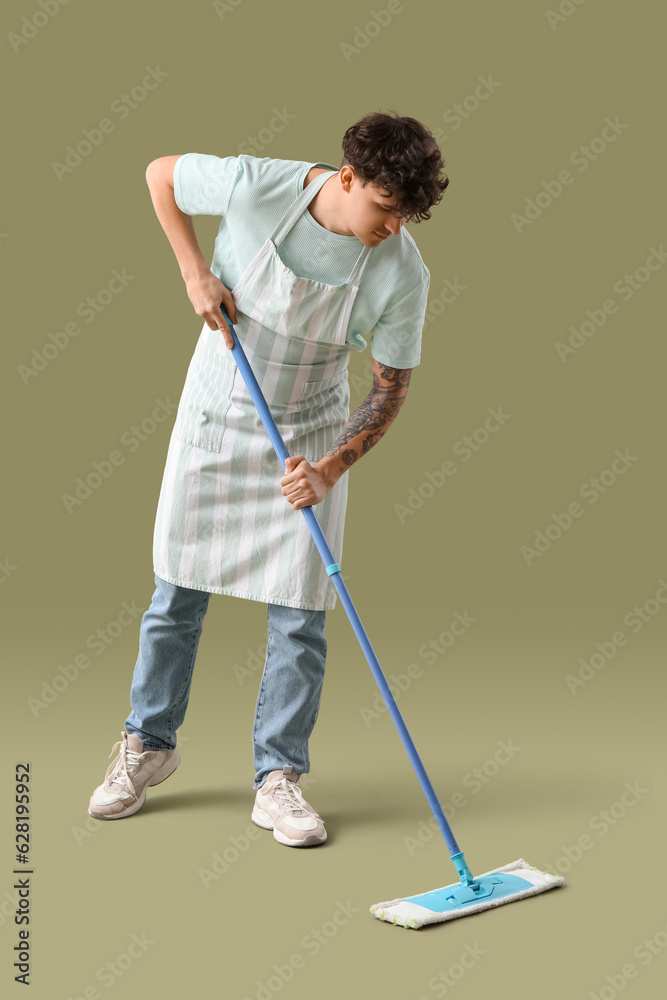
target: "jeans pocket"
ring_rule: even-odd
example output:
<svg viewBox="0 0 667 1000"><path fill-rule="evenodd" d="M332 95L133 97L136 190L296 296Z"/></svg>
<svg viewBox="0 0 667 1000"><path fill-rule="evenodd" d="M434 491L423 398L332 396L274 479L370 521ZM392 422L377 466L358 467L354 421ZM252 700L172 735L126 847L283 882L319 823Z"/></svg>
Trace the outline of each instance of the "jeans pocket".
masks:
<svg viewBox="0 0 667 1000"><path fill-rule="evenodd" d="M184 442L211 452L220 452L226 423L225 418L231 404L231 391L235 372L233 359L212 349L202 342L198 342L189 366L173 429L174 436Z"/></svg>

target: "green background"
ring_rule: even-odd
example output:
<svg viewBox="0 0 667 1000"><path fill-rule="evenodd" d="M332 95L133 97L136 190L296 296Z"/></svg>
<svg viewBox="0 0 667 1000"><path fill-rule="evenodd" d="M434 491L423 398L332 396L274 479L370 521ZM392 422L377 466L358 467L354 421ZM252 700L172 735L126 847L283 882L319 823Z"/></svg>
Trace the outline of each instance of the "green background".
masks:
<svg viewBox="0 0 667 1000"><path fill-rule="evenodd" d="M324 998L377 995L396 1000L440 997L655 998L667 968L667 915L660 881L665 812L664 749L665 543L664 269L638 270L667 236L664 206L664 12L649 1L563 4L571 13L551 26L542 3L409 2L384 4L242 1L231 4L68 3L14 51L11 40L42 7L13 0L3 8L4 177L0 245L5 292L2 387L4 413L3 572L2 883L0 973L7 995L23 995L13 980L13 764L29 760L33 773L32 997L185 996ZM249 135L262 136L261 156L339 163L344 129L371 110L396 110L437 130L451 184L428 221L408 226L432 275L428 317L407 403L384 441L351 470L342 573L442 802L461 793L451 826L477 873L518 859L565 873L567 886L497 910L410 933L372 918L370 904L455 881L445 844L427 825L429 809L340 603L328 617L329 663L305 795L328 822L329 843L314 850L288 850L249 824L253 798L251 729L266 633L266 606L214 594L204 623L188 714L179 736L183 764L169 783L150 791L143 810L124 823L93 823L86 808L124 724L138 645L139 617L96 656L86 639L116 620L124 601L145 611L153 595L152 529L173 414L131 452L120 437L150 416L158 399L178 400L201 324L187 298L176 260L154 213L143 171L152 159L174 153L239 154ZM109 279L114 268L134 276L126 288L26 385L19 372ZM126 460L70 514L61 497L118 448ZM51 166L106 116L114 131L60 181ZM575 500L584 514L529 563L521 551ZM619 308L563 362L555 348L611 297ZM511 219L566 168L574 180L519 232ZM150 65L169 74L123 119L109 111L114 101L140 83ZM500 406L510 418L465 462L453 449ZM60 669L88 650L92 662L47 705L33 708ZM628 640L583 684L566 681L619 630ZM427 662L422 647L448 630L456 612L476 619L455 643ZM611 467L617 449L636 459L588 503L579 489ZM353 407L369 390L369 349L351 360ZM153 942L117 976L97 972L126 953L133 934ZM194 222L204 254L210 261L219 219ZM430 492L424 483L450 457L458 472ZM608 144L598 142L608 117L627 126ZM266 131L277 107L294 116L281 131ZM583 144L595 152L584 171L569 158ZM493 763L501 740L518 748L503 766ZM625 302L618 281L636 272L637 289ZM470 97L489 74L496 89L482 101ZM206 887L216 853L230 862ZM447 281L465 290L443 302ZM641 628L625 618L645 606Z"/></svg>

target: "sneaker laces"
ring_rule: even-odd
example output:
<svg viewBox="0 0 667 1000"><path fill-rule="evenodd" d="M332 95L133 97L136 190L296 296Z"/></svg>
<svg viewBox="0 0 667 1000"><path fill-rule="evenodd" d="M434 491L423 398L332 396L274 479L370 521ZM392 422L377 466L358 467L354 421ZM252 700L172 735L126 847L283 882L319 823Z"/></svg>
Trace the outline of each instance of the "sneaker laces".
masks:
<svg viewBox="0 0 667 1000"><path fill-rule="evenodd" d="M105 783L118 785L128 791L135 800L139 797L134 786L132 778L128 770L132 770L141 763L141 755L127 747L123 739L113 745L109 758L119 748L118 758L110 764L105 775Z"/></svg>
<svg viewBox="0 0 667 1000"><path fill-rule="evenodd" d="M283 777L276 784L271 791L280 802L285 807L292 813L302 812L304 815L308 815L300 788L296 782L290 781L287 777Z"/></svg>

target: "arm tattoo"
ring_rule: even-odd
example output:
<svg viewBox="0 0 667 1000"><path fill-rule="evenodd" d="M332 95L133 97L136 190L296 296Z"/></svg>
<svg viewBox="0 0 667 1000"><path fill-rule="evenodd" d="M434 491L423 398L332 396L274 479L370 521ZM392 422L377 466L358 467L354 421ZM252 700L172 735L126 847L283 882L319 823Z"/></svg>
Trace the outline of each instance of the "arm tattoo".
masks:
<svg viewBox="0 0 667 1000"><path fill-rule="evenodd" d="M398 414L407 395L412 369L397 369L376 361L381 373L373 372L373 386L368 395L350 417L345 427L326 454L327 458L335 456L343 445L363 434L361 445L361 456L365 455L384 435L388 427ZM356 449L350 448L342 452L342 462L348 467L358 460L359 454Z"/></svg>

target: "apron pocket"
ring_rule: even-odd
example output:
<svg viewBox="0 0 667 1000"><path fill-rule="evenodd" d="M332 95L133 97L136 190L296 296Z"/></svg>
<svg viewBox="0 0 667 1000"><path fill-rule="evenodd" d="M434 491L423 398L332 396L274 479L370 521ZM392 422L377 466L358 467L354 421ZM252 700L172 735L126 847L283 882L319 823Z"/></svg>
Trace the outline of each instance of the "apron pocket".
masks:
<svg viewBox="0 0 667 1000"><path fill-rule="evenodd" d="M184 442L211 452L220 452L226 423L225 418L231 404L231 391L234 377L233 358L228 359L202 342L198 342L189 366L173 429L174 436Z"/></svg>
<svg viewBox="0 0 667 1000"><path fill-rule="evenodd" d="M310 381L304 382L302 386L301 399L305 399L318 394L318 393L327 391L348 379L348 369L344 369L336 374L328 378L316 381Z"/></svg>

